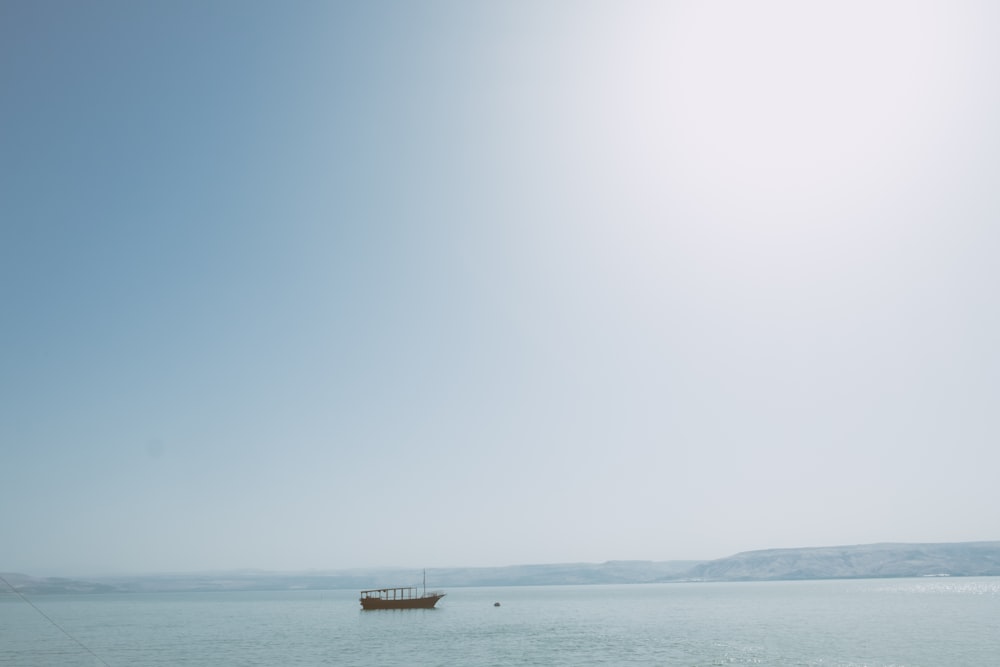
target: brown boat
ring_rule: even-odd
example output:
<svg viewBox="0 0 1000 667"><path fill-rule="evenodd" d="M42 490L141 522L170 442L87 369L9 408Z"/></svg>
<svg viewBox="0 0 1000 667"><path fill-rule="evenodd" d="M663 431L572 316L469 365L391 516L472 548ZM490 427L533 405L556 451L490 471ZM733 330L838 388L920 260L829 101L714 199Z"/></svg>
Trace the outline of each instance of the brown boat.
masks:
<svg viewBox="0 0 1000 667"><path fill-rule="evenodd" d="M424 574L424 582L423 593L419 595L417 587L402 587L361 590L360 604L364 610L395 609L432 609L439 600L446 595L442 592L426 593L426 574Z"/></svg>

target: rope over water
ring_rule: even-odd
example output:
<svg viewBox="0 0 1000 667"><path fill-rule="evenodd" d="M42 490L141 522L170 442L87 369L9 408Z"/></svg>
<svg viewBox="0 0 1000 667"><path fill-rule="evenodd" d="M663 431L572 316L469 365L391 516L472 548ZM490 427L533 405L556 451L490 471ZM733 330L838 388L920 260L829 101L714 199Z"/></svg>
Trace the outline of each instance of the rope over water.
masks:
<svg viewBox="0 0 1000 667"><path fill-rule="evenodd" d="M106 667L112 667L108 663L88 647L82 642L72 635L19 591L2 576L0 576L0 580L16 595L23 601L29 605L50 623L70 639L82 648L96 660Z"/></svg>

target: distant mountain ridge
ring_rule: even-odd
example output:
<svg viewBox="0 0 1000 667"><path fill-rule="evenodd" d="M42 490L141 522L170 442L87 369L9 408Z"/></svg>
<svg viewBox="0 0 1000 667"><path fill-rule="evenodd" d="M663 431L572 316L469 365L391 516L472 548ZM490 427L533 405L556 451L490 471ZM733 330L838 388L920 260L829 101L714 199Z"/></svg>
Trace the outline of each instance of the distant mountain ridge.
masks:
<svg viewBox="0 0 1000 667"><path fill-rule="evenodd" d="M707 581L740 581L937 576L1000 576L1000 541L955 543L890 543L825 547L814 547L749 551L710 561L610 561L603 563L548 564L482 568L436 568L426 570L430 588L449 588L485 586L652 583ZM63 578L36 578L21 574L1 575L18 591L26 594L67 593L189 592L193 591L361 589L378 587L417 585L421 576L418 570L381 568L332 571L287 573L257 571L169 574L122 577L101 577L89 582ZM14 593L0 585L0 597Z"/></svg>
<svg viewBox="0 0 1000 667"><path fill-rule="evenodd" d="M1000 542L969 542L965 543L890 543L827 547L759 550L739 553L728 557L698 564L686 573L686 578L698 580L737 581L933 576L937 575L958 576L1000 576Z"/></svg>

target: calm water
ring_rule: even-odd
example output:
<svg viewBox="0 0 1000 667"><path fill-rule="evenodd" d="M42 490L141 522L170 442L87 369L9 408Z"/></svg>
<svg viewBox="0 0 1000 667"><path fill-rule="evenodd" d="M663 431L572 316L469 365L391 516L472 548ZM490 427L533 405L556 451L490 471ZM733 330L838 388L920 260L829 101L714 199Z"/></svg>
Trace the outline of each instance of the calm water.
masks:
<svg viewBox="0 0 1000 667"><path fill-rule="evenodd" d="M1000 577L972 578L750 583L705 583L611 586L520 587L451 589L435 610L360 612L356 591L328 591L68 596L36 596L32 601L107 663L114 666L171 665L239 666L270 665L692 665L732 665L882 667L1000 664ZM9 595L0 597L0 665L98 665L102 664L51 625L28 605Z"/></svg>

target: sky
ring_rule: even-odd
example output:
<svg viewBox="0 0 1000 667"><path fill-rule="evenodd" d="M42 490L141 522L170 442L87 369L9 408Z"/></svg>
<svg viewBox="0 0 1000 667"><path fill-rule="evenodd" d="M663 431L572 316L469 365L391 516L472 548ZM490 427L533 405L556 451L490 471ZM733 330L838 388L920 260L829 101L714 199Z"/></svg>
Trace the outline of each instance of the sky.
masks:
<svg viewBox="0 0 1000 667"><path fill-rule="evenodd" d="M0 17L0 570L43 576L236 569L294 570L720 558L746 549L894 542L1000 540L1000 299L1000 86L1000 12L992 2L638 2L429 2L108 1L3 0Z"/></svg>

